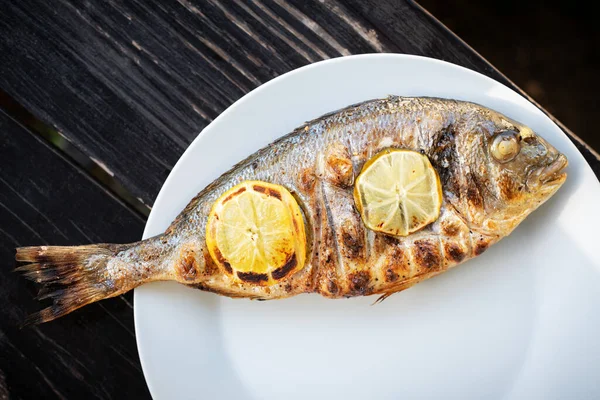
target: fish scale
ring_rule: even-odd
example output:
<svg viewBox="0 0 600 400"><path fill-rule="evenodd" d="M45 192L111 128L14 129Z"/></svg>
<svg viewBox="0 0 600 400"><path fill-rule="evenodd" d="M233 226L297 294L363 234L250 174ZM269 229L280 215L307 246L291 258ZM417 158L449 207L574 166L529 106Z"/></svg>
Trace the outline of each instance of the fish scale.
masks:
<svg viewBox="0 0 600 400"><path fill-rule="evenodd" d="M32 315L27 322L36 323L49 321L92 302L119 295L147 282L169 280L226 296L265 300L283 298L303 293L316 293L333 298L377 294L382 299L483 253L487 248L512 232L524 218L551 197L565 181L566 158L529 128L501 114L477 104L447 99L390 96L357 104L310 121L243 160L200 192L162 235L139 242L122 245L105 244L68 247L43 246L18 248L16 259L27 264L18 268L26 277L44 285L45 296L53 300L53 305ZM225 263L215 261L207 250L206 235L207 219L215 202L232 187L249 180L266 182L287 188L301 207L306 228L306 261L300 269L282 270L275 278L258 282L240 281ZM427 155L440 178L443 199L438 220L404 238L369 230L364 224L353 200L354 180L368 159L388 148L413 150ZM512 141L517 151L510 160L496 158L493 140L500 135Z"/></svg>

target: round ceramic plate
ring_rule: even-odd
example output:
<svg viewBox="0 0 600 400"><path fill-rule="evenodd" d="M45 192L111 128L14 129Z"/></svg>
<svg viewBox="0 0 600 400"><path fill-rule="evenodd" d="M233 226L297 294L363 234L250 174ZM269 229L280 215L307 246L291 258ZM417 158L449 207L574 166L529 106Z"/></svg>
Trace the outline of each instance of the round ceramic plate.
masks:
<svg viewBox="0 0 600 400"><path fill-rule="evenodd" d="M135 320L139 352L147 382L154 399L368 399L428 398L467 399L600 398L600 255L597 229L600 225L600 185L589 166L564 133L537 108L512 90L482 75L442 61L405 55L364 55L324 61L290 72L254 90L235 103L206 128L185 152L161 189L143 235L149 237L162 232L197 192L245 157L308 120L348 105L393 94L404 96L433 96L473 101L499 111L533 128L569 158L568 179L560 191L505 239L478 258L372 306L375 297L330 301L317 295L303 295L288 299L264 302L229 299L172 283L151 283L135 290Z"/></svg>

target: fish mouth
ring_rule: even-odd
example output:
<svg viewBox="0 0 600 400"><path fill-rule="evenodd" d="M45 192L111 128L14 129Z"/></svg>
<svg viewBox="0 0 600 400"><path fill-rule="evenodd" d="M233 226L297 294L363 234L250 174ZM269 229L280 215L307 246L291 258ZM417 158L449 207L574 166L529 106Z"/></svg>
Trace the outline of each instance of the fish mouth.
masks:
<svg viewBox="0 0 600 400"><path fill-rule="evenodd" d="M552 186L562 184L565 180L567 175L564 171L568 164L568 160L563 154L559 154L551 163L546 166L535 171L528 177L527 182L528 186Z"/></svg>

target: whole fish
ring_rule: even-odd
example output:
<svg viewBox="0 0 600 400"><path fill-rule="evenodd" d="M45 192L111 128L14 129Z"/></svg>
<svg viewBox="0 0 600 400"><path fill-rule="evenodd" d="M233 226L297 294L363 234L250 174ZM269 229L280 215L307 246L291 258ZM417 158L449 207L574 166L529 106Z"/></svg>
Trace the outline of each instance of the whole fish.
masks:
<svg viewBox="0 0 600 400"><path fill-rule="evenodd" d="M39 298L53 300L53 304L29 317L28 323L40 323L52 320L92 302L120 295L146 282L170 280L226 296L266 300L283 298L303 293L316 293L332 298L379 294L382 299L480 254L509 233L529 214L552 196L565 180L566 157L527 127L499 113L474 103L434 98L407 98L391 96L354 105L309 122L243 160L199 193L162 235L132 244L100 244L70 247L45 246L17 248L17 261L32 263L16 268L29 278L43 285ZM207 218L214 203L225 191L246 180L260 180L284 186L295 196L303 212L307 236L306 261L303 268L268 284L243 279L215 264L206 247L205 236ZM426 155L439 175L443 193L441 212L437 221L406 237L395 237L366 229L354 204L353 184L364 163L379 152L389 148L411 149Z"/></svg>

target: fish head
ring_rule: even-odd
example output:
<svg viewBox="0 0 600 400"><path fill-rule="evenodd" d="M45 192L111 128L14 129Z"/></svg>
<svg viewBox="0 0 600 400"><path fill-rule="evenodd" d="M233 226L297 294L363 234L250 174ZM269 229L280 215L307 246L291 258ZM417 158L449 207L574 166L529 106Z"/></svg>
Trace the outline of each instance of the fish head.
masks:
<svg viewBox="0 0 600 400"><path fill-rule="evenodd" d="M464 114L464 118L442 130L434 142L430 156L432 163L438 170L445 200L469 225L472 230L497 237L507 235L528 215L552 196L565 181L566 177L564 170L567 165L567 158L538 134L528 127L501 114L488 109L476 108L474 112Z"/></svg>
<svg viewBox="0 0 600 400"><path fill-rule="evenodd" d="M476 165L472 169L477 195L481 197L481 206L471 213L471 220L479 223L482 229L508 234L528 215L552 196L567 179L564 170L568 163L567 158L543 138L528 127L517 122L502 117L478 131L483 135L476 150L478 156L469 158L486 166ZM468 187L474 183L468 182Z"/></svg>

